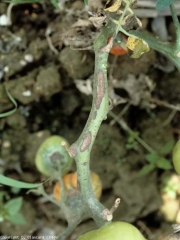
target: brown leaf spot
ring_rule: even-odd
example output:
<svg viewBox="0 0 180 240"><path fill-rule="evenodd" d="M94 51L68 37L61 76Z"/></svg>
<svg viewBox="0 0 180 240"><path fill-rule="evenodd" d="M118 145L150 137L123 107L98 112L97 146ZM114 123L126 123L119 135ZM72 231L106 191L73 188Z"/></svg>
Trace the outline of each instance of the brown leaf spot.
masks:
<svg viewBox="0 0 180 240"><path fill-rule="evenodd" d="M97 111L95 111L93 115L93 120L95 120L97 115Z"/></svg>
<svg viewBox="0 0 180 240"><path fill-rule="evenodd" d="M104 76L102 71L101 70L98 74L97 79L98 77L97 92L96 105L96 109L99 109L103 98L104 97L105 89L104 80Z"/></svg>
<svg viewBox="0 0 180 240"><path fill-rule="evenodd" d="M88 132L84 138L80 148L81 152L82 152L86 151L89 147L91 143L92 136L91 132Z"/></svg>

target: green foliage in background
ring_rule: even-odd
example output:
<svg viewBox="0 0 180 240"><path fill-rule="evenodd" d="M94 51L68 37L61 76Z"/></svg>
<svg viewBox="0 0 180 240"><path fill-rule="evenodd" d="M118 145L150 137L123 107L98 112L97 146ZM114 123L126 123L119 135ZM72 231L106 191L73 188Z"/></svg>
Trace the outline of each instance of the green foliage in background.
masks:
<svg viewBox="0 0 180 240"><path fill-rule="evenodd" d="M23 201L22 197L18 197L10 200L5 203L4 202L4 196L7 200L7 193L3 191L1 192L0 193L0 222L2 222L6 220L14 224L21 225L26 224L26 222L23 216L20 212L20 210L22 206Z"/></svg>
<svg viewBox="0 0 180 240"><path fill-rule="evenodd" d="M136 139L139 135L139 132L133 131L135 132L129 132L129 134L126 141L127 141L126 144L126 148L128 149L132 149L136 150L138 146L138 143Z"/></svg>
<svg viewBox="0 0 180 240"><path fill-rule="evenodd" d="M141 175L145 175L149 173L155 169L156 168L162 169L164 170L168 170L172 169L172 165L170 161L166 158L164 156L171 153L174 146L174 141L172 140L170 140L163 146L159 152L150 153L145 155L146 160L150 163L149 164L144 166L140 171L139 174Z"/></svg>

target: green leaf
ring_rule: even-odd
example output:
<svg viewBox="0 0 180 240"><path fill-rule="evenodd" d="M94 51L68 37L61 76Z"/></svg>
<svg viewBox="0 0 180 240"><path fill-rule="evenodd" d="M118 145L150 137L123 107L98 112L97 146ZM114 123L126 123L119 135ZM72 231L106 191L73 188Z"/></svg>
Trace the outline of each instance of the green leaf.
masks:
<svg viewBox="0 0 180 240"><path fill-rule="evenodd" d="M11 95L5 86L5 90L9 98L15 107L14 109L4 113L0 113L0 118L8 116L14 113L17 109L17 104L15 100Z"/></svg>
<svg viewBox="0 0 180 240"><path fill-rule="evenodd" d="M150 154L146 154L145 157L148 162L152 164L155 164L157 159L159 158L157 157L159 157L157 153L148 153Z"/></svg>
<svg viewBox="0 0 180 240"><path fill-rule="evenodd" d="M57 0L51 0L51 2L54 6L55 8L60 9L60 8L58 4Z"/></svg>
<svg viewBox="0 0 180 240"><path fill-rule="evenodd" d="M27 183L16 180L6 177L5 176L0 174L0 184L2 184L8 186L20 188L25 188L29 189L39 187L41 184L42 186L42 183L38 184L35 184Z"/></svg>
<svg viewBox="0 0 180 240"><path fill-rule="evenodd" d="M169 170L172 169L172 165L170 161L168 159L161 157L160 156L156 162L157 167L165 170Z"/></svg>
<svg viewBox="0 0 180 240"><path fill-rule="evenodd" d="M84 2L87 6L88 4L88 0L84 0Z"/></svg>
<svg viewBox="0 0 180 240"><path fill-rule="evenodd" d="M4 206L4 207L7 211L9 216L10 215L15 215L20 211L22 204L22 197L17 197L19 198L15 198L8 201Z"/></svg>
<svg viewBox="0 0 180 240"><path fill-rule="evenodd" d="M161 10L167 7L171 4L172 4L174 0L157 0L156 9L157 10Z"/></svg>
<svg viewBox="0 0 180 240"><path fill-rule="evenodd" d="M16 215L10 215L8 219L11 223L19 225L23 225L26 224L26 221L21 213L17 213Z"/></svg>
<svg viewBox="0 0 180 240"><path fill-rule="evenodd" d="M175 144L174 140L173 139L169 141L161 148L160 153L161 155L165 155L171 153Z"/></svg>
<svg viewBox="0 0 180 240"><path fill-rule="evenodd" d="M139 171L139 175L142 176L146 175L151 172L155 169L155 166L152 164L148 164L150 165L146 165Z"/></svg>

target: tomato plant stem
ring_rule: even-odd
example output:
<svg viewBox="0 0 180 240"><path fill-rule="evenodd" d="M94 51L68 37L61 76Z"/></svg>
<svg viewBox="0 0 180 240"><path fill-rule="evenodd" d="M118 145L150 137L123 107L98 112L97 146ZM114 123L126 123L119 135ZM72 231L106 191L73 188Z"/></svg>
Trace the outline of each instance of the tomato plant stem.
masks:
<svg viewBox="0 0 180 240"><path fill-rule="evenodd" d="M180 52L180 24L178 18L176 14L176 12L173 2L170 6L171 14L172 16L175 29L176 35L175 51L178 53Z"/></svg>
<svg viewBox="0 0 180 240"><path fill-rule="evenodd" d="M108 88L107 77L107 67L108 53L109 53L105 47L107 44L107 39L112 29L108 26L104 27L94 43L95 61L95 65L93 87L93 99L91 111L89 117L82 133L79 138L70 148L70 152L75 159L77 167L78 184L80 189L83 203L90 215L95 221L98 227L102 226L107 222L102 219L101 213L105 208L96 198L93 192L90 180L90 155L92 147L99 129L102 122L106 117L109 110Z"/></svg>

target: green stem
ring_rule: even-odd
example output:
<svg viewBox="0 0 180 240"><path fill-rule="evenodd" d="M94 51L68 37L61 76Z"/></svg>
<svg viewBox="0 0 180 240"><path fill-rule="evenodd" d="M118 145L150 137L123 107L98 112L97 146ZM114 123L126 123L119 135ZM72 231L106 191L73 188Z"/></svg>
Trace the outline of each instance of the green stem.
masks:
<svg viewBox="0 0 180 240"><path fill-rule="evenodd" d="M131 1L127 1L129 2L126 2L125 9L124 7L123 12L119 20L118 19L118 24L116 28L115 34L117 35L120 30L120 27L122 31L122 26L121 28L122 22L123 20L125 15L129 8L131 4Z"/></svg>
<svg viewBox="0 0 180 240"><path fill-rule="evenodd" d="M106 118L109 108L108 94L107 71L107 67L108 53L101 51L107 43L107 39L109 35L109 31L113 31L107 27L103 27L102 31L96 40L94 44L95 60L95 66L93 88L93 99L91 111L89 117L82 133L77 141L71 146L69 150L71 154L75 159L77 167L77 171L79 186L83 203L90 215L93 218L99 228L106 223L102 218L101 214L105 207L98 201L94 195L91 184L90 179L90 155L92 148L94 142L98 131L102 122Z"/></svg>
<svg viewBox="0 0 180 240"><path fill-rule="evenodd" d="M180 52L180 25L176 12L173 2L170 6L171 14L172 16L175 29L176 35L175 51L178 52Z"/></svg>

